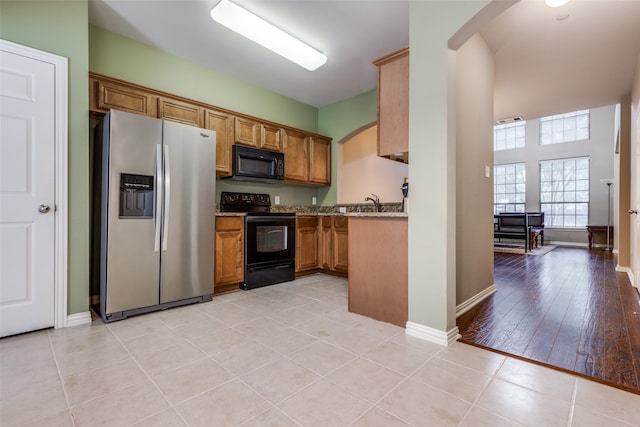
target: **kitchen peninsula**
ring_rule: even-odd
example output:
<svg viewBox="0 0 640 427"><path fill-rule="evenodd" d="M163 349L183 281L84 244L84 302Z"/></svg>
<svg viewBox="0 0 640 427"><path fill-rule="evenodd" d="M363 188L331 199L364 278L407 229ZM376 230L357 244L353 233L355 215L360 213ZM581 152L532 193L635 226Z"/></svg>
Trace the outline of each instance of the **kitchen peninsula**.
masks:
<svg viewBox="0 0 640 427"><path fill-rule="evenodd" d="M355 213L349 214L349 300L348 305L349 311L400 326L405 328L408 317L408 221L406 213L381 212L383 213Z"/></svg>

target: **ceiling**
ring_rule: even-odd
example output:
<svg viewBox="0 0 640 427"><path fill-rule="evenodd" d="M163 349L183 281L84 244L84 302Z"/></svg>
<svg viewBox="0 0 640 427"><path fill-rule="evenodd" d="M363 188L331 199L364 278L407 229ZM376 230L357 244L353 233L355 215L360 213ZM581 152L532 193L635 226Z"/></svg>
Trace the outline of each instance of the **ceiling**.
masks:
<svg viewBox="0 0 640 427"><path fill-rule="evenodd" d="M219 0L89 0L89 23L232 76L316 107L324 106L374 89L378 83L376 69L372 61L409 45L409 0L233 0L238 4L292 34L328 56L327 63L315 71L308 71L245 39L213 21L208 13ZM528 119L563 112L614 104L630 90L640 47L640 0L574 0L562 7L553 9L545 6L543 0L521 0L492 21L480 32L495 55L496 70L494 115L496 119L518 116ZM561 14L570 14L565 20L556 20Z"/></svg>

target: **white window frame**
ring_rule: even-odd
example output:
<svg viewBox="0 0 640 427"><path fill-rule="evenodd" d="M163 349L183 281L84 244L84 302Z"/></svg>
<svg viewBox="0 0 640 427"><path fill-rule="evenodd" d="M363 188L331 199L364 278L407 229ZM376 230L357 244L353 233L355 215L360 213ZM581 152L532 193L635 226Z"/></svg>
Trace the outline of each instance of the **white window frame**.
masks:
<svg viewBox="0 0 640 427"><path fill-rule="evenodd" d="M548 145L560 143L587 140L590 138L590 110L580 110L577 111L544 117L540 119L540 124L539 145Z"/></svg>
<svg viewBox="0 0 640 427"><path fill-rule="evenodd" d="M587 225L589 221L590 199L590 157L574 157L570 158L543 160L539 161L539 183L540 211L545 212L545 226L552 228L581 228ZM584 166L586 161L586 169Z"/></svg>
<svg viewBox="0 0 640 427"><path fill-rule="evenodd" d="M494 165L494 214L505 212L524 213L526 210L526 162L518 163Z"/></svg>
<svg viewBox="0 0 640 427"><path fill-rule="evenodd" d="M526 138L525 129L526 121L519 121L517 122L495 125L494 128L494 151L499 151L518 148L525 148L525 136Z"/></svg>

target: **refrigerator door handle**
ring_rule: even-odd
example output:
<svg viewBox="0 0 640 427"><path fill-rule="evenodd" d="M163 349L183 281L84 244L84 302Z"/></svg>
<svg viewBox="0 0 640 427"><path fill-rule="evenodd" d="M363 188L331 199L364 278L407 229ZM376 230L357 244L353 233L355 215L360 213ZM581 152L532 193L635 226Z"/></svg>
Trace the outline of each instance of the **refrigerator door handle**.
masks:
<svg viewBox="0 0 640 427"><path fill-rule="evenodd" d="M168 244L169 218L170 208L170 188L171 182L170 175L170 166L169 145L163 145L164 149L164 186L165 190L164 201L163 229L162 236L162 251L166 251Z"/></svg>
<svg viewBox="0 0 640 427"><path fill-rule="evenodd" d="M154 252L158 252L160 249L160 237L163 189L162 151L161 144L157 144L156 149L156 158L154 171L155 173L154 180L155 190L155 196L154 212L153 216L154 220Z"/></svg>

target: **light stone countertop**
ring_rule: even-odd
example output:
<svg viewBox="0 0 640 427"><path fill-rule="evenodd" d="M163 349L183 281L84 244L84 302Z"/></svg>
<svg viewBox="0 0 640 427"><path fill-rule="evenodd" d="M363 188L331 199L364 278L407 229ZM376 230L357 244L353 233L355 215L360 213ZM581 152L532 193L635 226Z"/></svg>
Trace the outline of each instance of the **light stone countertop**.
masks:
<svg viewBox="0 0 640 427"><path fill-rule="evenodd" d="M346 216L350 217L387 218L408 218L408 212L348 212L344 213L338 212L290 212L298 216ZM243 217L247 215L246 213L238 212L216 212L215 216L222 217Z"/></svg>
<svg viewBox="0 0 640 427"><path fill-rule="evenodd" d="M408 218L408 212L348 212L343 215L353 217L372 217L387 218L391 217L396 218Z"/></svg>

